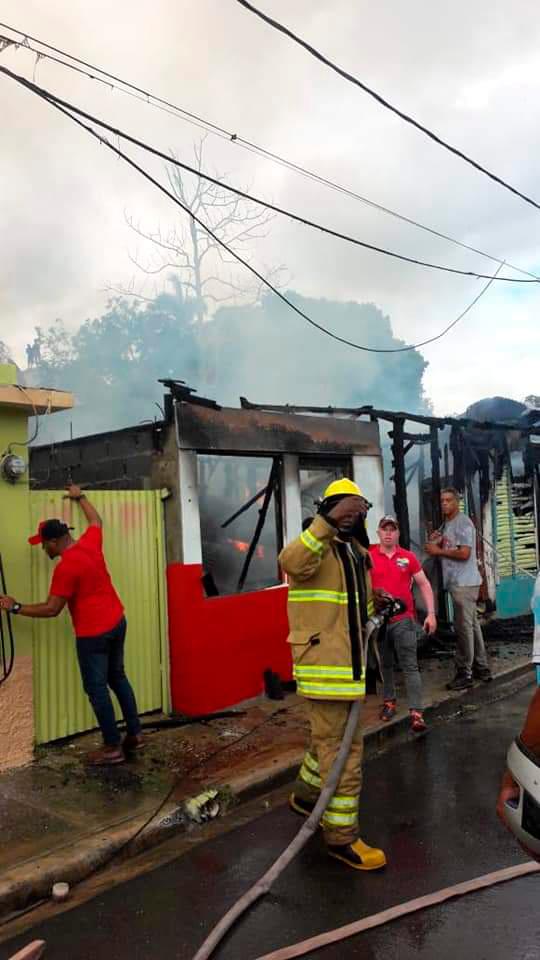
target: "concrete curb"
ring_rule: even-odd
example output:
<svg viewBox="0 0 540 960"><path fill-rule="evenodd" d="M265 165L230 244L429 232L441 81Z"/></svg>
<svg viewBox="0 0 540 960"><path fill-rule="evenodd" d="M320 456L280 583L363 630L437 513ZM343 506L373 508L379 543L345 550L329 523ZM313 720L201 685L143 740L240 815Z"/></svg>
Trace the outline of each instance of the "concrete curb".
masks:
<svg viewBox="0 0 540 960"><path fill-rule="evenodd" d="M50 897L54 883L63 881L72 885L81 881L119 855L134 856L186 829L191 821L186 814L185 804L192 798L182 797L179 801L172 799L147 826L148 814L140 815L94 835L75 845L62 848L33 861L12 868L0 881L0 916L4 917ZM241 803L293 780L304 752L290 747L280 757L258 767L254 770L231 779L227 784L215 784L222 814L226 813L232 802ZM517 691L530 683L533 678L533 669L528 663L499 673L491 683L479 685L434 704L425 710L425 716L431 722L448 720L491 701L495 690L508 687ZM367 732L365 738L365 754L367 758L374 755L390 742L396 743L410 738L408 716L402 716Z"/></svg>

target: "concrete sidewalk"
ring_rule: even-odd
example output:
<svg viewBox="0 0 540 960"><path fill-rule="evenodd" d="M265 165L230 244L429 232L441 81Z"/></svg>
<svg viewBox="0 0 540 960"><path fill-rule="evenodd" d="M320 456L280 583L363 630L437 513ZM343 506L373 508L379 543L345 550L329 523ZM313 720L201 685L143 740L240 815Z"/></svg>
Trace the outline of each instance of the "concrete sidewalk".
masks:
<svg viewBox="0 0 540 960"><path fill-rule="evenodd" d="M224 814L231 805L293 777L305 749L308 732L302 699L290 694L284 701L255 700L238 707L235 717L146 733L146 749L134 761L117 767L89 770L84 763L84 753L100 744L98 734L88 734L63 743L40 749L36 760L31 766L0 776L0 915L6 915L50 895L53 883L60 881L78 882L115 856L131 856L196 822ZM533 680L528 647L520 645L513 650L490 651L495 683L478 685L463 694L450 694L444 687L454 670L450 660L421 663L427 720L451 715L497 696L496 687L519 687ZM380 697L367 697L364 710L367 755L382 748L390 739L408 736L408 712L403 698L395 721L387 725L379 722Z"/></svg>

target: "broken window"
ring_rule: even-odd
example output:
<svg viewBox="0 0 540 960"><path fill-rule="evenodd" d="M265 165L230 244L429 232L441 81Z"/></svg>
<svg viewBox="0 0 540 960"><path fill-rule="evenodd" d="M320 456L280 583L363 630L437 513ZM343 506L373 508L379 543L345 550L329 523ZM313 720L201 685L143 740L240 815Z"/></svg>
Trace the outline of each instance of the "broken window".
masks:
<svg viewBox="0 0 540 960"><path fill-rule="evenodd" d="M277 557L281 546L280 463L279 458L218 455L198 455L198 480L203 564L207 575L206 584L207 593L231 594L244 590L257 590L281 583Z"/></svg>
<svg viewBox="0 0 540 960"><path fill-rule="evenodd" d="M323 461L316 459L301 459L299 466L302 516L302 522L314 516L317 511L317 501L321 500L328 485L335 480L345 477L351 477L350 462L335 460Z"/></svg>

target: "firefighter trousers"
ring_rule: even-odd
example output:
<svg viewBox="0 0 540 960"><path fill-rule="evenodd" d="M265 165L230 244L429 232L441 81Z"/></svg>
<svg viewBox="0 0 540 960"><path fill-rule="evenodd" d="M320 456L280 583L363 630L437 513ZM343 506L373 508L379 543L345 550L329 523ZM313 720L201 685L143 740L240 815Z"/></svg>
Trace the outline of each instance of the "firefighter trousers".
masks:
<svg viewBox="0 0 540 960"><path fill-rule="evenodd" d="M310 747L306 753L294 787L295 795L311 803L317 800L321 787L328 775L336 757L343 737L351 704L349 701L308 700L307 705L311 731ZM335 793L326 809L322 822L326 842L331 845L347 845L358 839L358 822L359 802L362 780L363 737L361 720L359 719L350 752Z"/></svg>

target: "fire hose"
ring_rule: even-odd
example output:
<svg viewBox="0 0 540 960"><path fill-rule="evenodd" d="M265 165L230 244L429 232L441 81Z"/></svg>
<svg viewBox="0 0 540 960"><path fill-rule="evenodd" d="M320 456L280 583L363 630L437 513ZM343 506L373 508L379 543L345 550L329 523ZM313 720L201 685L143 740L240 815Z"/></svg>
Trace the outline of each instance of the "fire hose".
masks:
<svg viewBox="0 0 540 960"><path fill-rule="evenodd" d="M343 737L335 760L314 808L291 843L259 880L235 903L213 929L195 955L193 960L208 960L224 936L245 911L258 899L269 891L275 881L306 844L316 831L327 806L335 792L349 754L361 712L361 700L355 700L351 704ZM367 649L371 635L385 623L388 617L394 613L395 598L388 598L393 601L393 605L388 604L384 612L370 618L366 627L363 648Z"/></svg>
<svg viewBox="0 0 540 960"><path fill-rule="evenodd" d="M295 958L395 920L407 915L497 884L540 872L540 864L533 861L529 861L475 878L449 887L443 888L433 893L397 905L380 912L290 946L282 948L259 957L255 960L291 960Z"/></svg>
<svg viewBox="0 0 540 960"><path fill-rule="evenodd" d="M275 881L302 849L317 830L325 810L337 787L349 753L360 715L361 701L357 700L351 703L345 731L336 758L314 808L291 843L263 875L227 912L210 933L192 960L208 960L225 935L252 904L269 891ZM255 960L289 960L407 915L478 890L540 871L540 864L532 861L484 875L392 907L378 913L308 939L261 956ZM388 605L384 612L371 618L366 628L364 644L367 649L370 635L382 626L394 612Z"/></svg>
<svg viewBox="0 0 540 960"><path fill-rule="evenodd" d="M385 910L294 944L256 958L256 960L291 960L337 942L419 911L468 894L506 882L540 872L540 864L533 861L529 861L463 882L389 908ZM10 960L39 960L46 947L45 941L38 940L32 942L16 954L11 956ZM208 957L208 953L201 954L199 950L197 956Z"/></svg>
<svg viewBox="0 0 540 960"><path fill-rule="evenodd" d="M259 880L230 909L211 932L192 960L207 960L228 931L244 912L258 899L269 891L274 882L305 845L316 831L326 808L335 791L347 759L360 715L361 700L352 701L343 738L336 758L314 808L291 843Z"/></svg>
<svg viewBox="0 0 540 960"><path fill-rule="evenodd" d="M540 872L540 863L530 861L506 868L457 884L391 907L377 913L260 956L255 960L291 960L327 946L419 911L489 887ZM361 710L361 700L352 702L340 748L314 809L294 839L273 864L253 886L235 903L213 929L192 960L207 960L234 924L254 902L269 891L275 881L306 844L316 831L326 808L337 786L349 753ZM46 946L45 941L34 941L17 954L10 960L39 960ZM394 611L387 609L384 613L371 618L366 628L365 641L366 647L372 633L383 625Z"/></svg>

